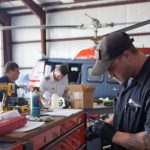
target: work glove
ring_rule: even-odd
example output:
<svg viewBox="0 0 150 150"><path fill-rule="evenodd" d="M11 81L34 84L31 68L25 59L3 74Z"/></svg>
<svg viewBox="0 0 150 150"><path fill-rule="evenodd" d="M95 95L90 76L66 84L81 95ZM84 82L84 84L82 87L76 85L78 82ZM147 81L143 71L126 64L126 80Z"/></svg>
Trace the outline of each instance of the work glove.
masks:
<svg viewBox="0 0 150 150"><path fill-rule="evenodd" d="M95 138L96 138L100 137L98 135L94 133L92 127L93 129L93 126L89 126L91 127L86 128L85 136L87 140L91 141L92 140Z"/></svg>
<svg viewBox="0 0 150 150"><path fill-rule="evenodd" d="M101 138L110 142L112 142L112 138L116 132L114 128L110 125L109 124L104 122L105 121L98 120L100 121L98 121L93 125L87 128L85 134L86 139L89 140L94 140L92 139L97 138L101 137Z"/></svg>

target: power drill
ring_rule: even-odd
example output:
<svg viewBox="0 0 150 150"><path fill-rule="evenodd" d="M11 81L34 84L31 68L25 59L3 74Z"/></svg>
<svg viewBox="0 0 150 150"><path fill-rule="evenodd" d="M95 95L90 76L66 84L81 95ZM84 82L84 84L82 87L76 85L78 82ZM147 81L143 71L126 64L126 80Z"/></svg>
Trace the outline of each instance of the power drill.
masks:
<svg viewBox="0 0 150 150"><path fill-rule="evenodd" d="M12 94L14 94L16 89L16 87L14 83L1 83L0 86L0 90L4 91L3 92L2 107L2 112L4 112L15 109L13 105L12 107L10 104Z"/></svg>
<svg viewBox="0 0 150 150"><path fill-rule="evenodd" d="M13 83L1 83L0 86L0 90L4 91L6 96L12 96L12 94L14 94L16 90L16 85Z"/></svg>
<svg viewBox="0 0 150 150"><path fill-rule="evenodd" d="M2 107L2 113L5 112L16 109L19 109L21 113L26 111L27 112L29 111L29 107L26 103L25 105L16 107L16 103L20 103L18 102L18 98L16 97L12 97L12 96L16 91L17 86L16 85L15 83L1 83L0 86L0 90L4 91L3 92Z"/></svg>

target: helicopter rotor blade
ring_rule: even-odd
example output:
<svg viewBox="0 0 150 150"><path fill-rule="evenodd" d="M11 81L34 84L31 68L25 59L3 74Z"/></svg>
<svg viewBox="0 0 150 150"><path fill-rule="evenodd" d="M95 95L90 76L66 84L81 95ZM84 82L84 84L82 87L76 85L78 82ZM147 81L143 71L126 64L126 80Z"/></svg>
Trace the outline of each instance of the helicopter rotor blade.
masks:
<svg viewBox="0 0 150 150"><path fill-rule="evenodd" d="M85 29L89 27L87 27L83 24L79 25L41 25L25 26L2 26L0 27L0 31L12 30L21 29L55 29L64 28L68 29L68 28L72 29L70 28L75 29ZM133 24L133 25L117 30L115 31L125 32L141 27L145 25L150 24L150 19L147 20L142 22L136 23L134 25L133 23L135 22L127 23L116 23L102 24L99 26L97 27L99 28L111 26L112 27L116 25L122 25L129 24ZM92 38L89 38L95 42L99 41L100 40L105 36L108 34L106 34L101 36L96 36Z"/></svg>
<svg viewBox="0 0 150 150"><path fill-rule="evenodd" d="M121 32L125 32L138 28L143 26L146 25L150 24L150 19L147 20L142 22L140 22L135 24L121 29L115 31ZM99 41L105 36L109 34L104 34L106 35L98 36L90 39L93 40L95 42ZM115 32L114 30L113 32Z"/></svg>
<svg viewBox="0 0 150 150"><path fill-rule="evenodd" d="M100 24L98 27L98 28L107 27L111 27L125 25L131 25L139 23L140 22L125 22L115 23L111 22L111 23Z"/></svg>
<svg viewBox="0 0 150 150"><path fill-rule="evenodd" d="M57 25L56 26L54 25L55 26L51 25L34 25L32 26L4 26L0 27L0 31L10 30L23 29L44 29L59 28L74 28L78 29L82 28L82 25L59 25L61 26Z"/></svg>
<svg viewBox="0 0 150 150"><path fill-rule="evenodd" d="M25 29L55 29L64 28L69 29L67 28L74 29L91 29L95 27L90 27L90 25L87 25L87 26L83 24L79 24L81 25L36 25L30 26L32 25L28 26L2 26L0 27L0 31L10 30ZM98 28L107 27L113 27L117 25L132 24L134 23L115 23L111 22L113 23L100 24L99 23Z"/></svg>

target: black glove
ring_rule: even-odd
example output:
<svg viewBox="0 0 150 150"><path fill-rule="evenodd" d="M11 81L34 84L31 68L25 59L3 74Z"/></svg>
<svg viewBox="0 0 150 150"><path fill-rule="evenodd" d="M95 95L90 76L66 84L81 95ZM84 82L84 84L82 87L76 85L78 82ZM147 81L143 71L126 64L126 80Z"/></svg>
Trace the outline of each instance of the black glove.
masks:
<svg viewBox="0 0 150 150"><path fill-rule="evenodd" d="M107 140L111 142L112 142L112 138L116 132L114 128L110 125L109 124L104 122L100 120L99 121L94 124L95 125L88 127L86 130L86 134L85 132L86 138L87 140L91 140L95 138L101 137L102 139Z"/></svg>
<svg viewBox="0 0 150 150"><path fill-rule="evenodd" d="M85 136L87 140L91 141L92 140L95 138L98 138L100 136L96 136L98 135L94 133L92 129L93 126L89 126L91 127L86 128Z"/></svg>

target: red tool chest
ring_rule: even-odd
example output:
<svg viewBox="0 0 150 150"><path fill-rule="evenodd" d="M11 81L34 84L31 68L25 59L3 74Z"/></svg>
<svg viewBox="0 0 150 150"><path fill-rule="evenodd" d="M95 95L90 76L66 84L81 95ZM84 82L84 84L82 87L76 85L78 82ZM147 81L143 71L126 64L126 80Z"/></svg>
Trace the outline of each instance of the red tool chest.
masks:
<svg viewBox="0 0 150 150"><path fill-rule="evenodd" d="M26 150L36 150L40 149L45 150L43 149L49 150L47 149L54 150L66 150L64 149L71 150L75 150L79 148L81 149L85 149L85 140L84 136L85 126L85 113L82 111L67 117L54 117L54 121L49 123L46 123L40 127L37 128L29 132L21 133L13 133L13 132L4 136L5 137L1 138L0 139L6 140L17 141L18 143L23 145L23 149Z"/></svg>

